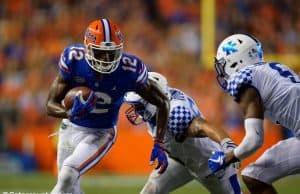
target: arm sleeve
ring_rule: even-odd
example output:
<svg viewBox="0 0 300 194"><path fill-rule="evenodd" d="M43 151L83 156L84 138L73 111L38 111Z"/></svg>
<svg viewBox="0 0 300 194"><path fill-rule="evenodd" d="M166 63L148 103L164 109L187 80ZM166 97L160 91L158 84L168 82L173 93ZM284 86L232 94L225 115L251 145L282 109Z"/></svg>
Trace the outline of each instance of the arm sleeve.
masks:
<svg viewBox="0 0 300 194"><path fill-rule="evenodd" d="M242 141L236 149L234 149L234 154L237 158L241 160L249 156L255 152L258 148L262 146L264 138L263 124L263 120L262 119L254 118L247 118L244 123L245 127L246 134Z"/></svg>

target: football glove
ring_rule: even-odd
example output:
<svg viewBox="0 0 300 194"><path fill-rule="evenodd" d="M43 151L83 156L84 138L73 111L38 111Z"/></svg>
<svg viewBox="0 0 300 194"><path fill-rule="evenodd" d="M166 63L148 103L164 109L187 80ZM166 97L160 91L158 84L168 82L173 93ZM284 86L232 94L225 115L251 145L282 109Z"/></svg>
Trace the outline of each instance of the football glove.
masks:
<svg viewBox="0 0 300 194"><path fill-rule="evenodd" d="M84 117L94 109L96 105L97 99L97 95L96 97L95 92L92 91L88 99L84 102L83 103L80 99L82 98L79 96L83 94L81 92L77 92L73 99L74 99L74 103L70 113L70 118L76 120Z"/></svg>
<svg viewBox="0 0 300 194"><path fill-rule="evenodd" d="M222 149L225 153L227 153L231 151L237 147L237 146L230 138L227 138L223 139L221 143ZM235 162L232 164L234 168L239 169L241 165L241 163L242 162L239 161Z"/></svg>
<svg viewBox="0 0 300 194"><path fill-rule="evenodd" d="M164 147L163 149L163 144L161 142L155 141L151 154L150 163L150 165L153 165L155 160L157 159L158 163L155 169L161 169L157 172L160 174L161 174L167 169L168 163L167 157Z"/></svg>
<svg viewBox="0 0 300 194"><path fill-rule="evenodd" d="M222 151L214 151L208 161L208 166L210 169L213 175L214 174L215 174L222 169L224 169L226 167L225 158L225 153Z"/></svg>

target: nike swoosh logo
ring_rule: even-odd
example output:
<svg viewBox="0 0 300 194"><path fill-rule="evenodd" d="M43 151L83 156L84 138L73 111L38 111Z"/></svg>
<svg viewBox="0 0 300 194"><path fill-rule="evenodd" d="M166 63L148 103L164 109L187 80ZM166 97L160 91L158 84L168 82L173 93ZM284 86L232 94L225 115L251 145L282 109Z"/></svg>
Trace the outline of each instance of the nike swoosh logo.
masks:
<svg viewBox="0 0 300 194"><path fill-rule="evenodd" d="M223 163L222 158L220 155L217 159L209 159L213 162L222 164Z"/></svg>

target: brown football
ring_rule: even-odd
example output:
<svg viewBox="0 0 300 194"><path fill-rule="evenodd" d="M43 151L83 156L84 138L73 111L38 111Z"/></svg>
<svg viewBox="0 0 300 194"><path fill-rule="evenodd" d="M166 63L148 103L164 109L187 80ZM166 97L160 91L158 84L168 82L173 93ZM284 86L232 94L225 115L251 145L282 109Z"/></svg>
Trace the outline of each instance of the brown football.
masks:
<svg viewBox="0 0 300 194"><path fill-rule="evenodd" d="M71 109L73 106L74 101L73 100L74 96L78 93L77 92L81 91L82 93L82 99L80 100L85 101L86 101L90 95L90 94L92 90L89 88L85 86L77 86L79 87L75 87L68 91L64 98L62 103L64 107L68 108L66 109Z"/></svg>

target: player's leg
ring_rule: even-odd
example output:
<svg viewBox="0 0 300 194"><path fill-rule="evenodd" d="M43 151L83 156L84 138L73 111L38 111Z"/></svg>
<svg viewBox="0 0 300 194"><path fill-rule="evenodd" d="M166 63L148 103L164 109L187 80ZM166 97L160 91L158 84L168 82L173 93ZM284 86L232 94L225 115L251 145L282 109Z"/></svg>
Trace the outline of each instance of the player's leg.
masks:
<svg viewBox="0 0 300 194"><path fill-rule="evenodd" d="M60 127L58 135L57 157L58 175L58 179L57 183L52 191L52 193L58 193L61 184L60 177L61 177L63 173L61 170L62 169L63 163L67 157L69 157L73 152L75 148L76 147L72 144L74 135L74 131L71 126L68 126L67 122L64 120L63 120Z"/></svg>
<svg viewBox="0 0 300 194"><path fill-rule="evenodd" d="M76 183L81 175L88 170L97 164L104 155L108 152L115 140L115 129L106 129L99 132L93 133L81 132L80 136L73 137L75 144L79 139L79 142L74 151L69 157L65 159L61 168L58 179L58 182L52 193L75 193L74 188L79 192Z"/></svg>
<svg viewBox="0 0 300 194"><path fill-rule="evenodd" d="M73 193L76 194L83 194L83 191L81 190L80 181L81 177L79 177L76 181L74 185Z"/></svg>
<svg viewBox="0 0 300 194"><path fill-rule="evenodd" d="M211 194L218 194L222 193L231 194L240 194L242 193L238 179L237 172L237 170L231 166L230 166L225 169L225 170L221 172L216 175L211 176L198 179L208 190Z"/></svg>
<svg viewBox="0 0 300 194"><path fill-rule="evenodd" d="M168 163L169 163L168 167L164 173L162 174L158 174L158 170L153 170L141 192L141 194L166 194L187 183L193 179L193 178L186 169L183 165L173 159L168 157Z"/></svg>
<svg viewBox="0 0 300 194"><path fill-rule="evenodd" d="M252 194L277 194L277 192L274 187L270 184L265 183L250 177L244 176L242 176L244 182L248 189L251 193Z"/></svg>
<svg viewBox="0 0 300 194"><path fill-rule="evenodd" d="M289 175L294 174L300 173L300 140L296 138L291 138L279 142L264 152L264 154L256 161L248 166L242 171L243 179L246 185L250 192L255 194L258 193L269 194L273 194L277 193L275 189L272 185L273 182L281 178Z"/></svg>

